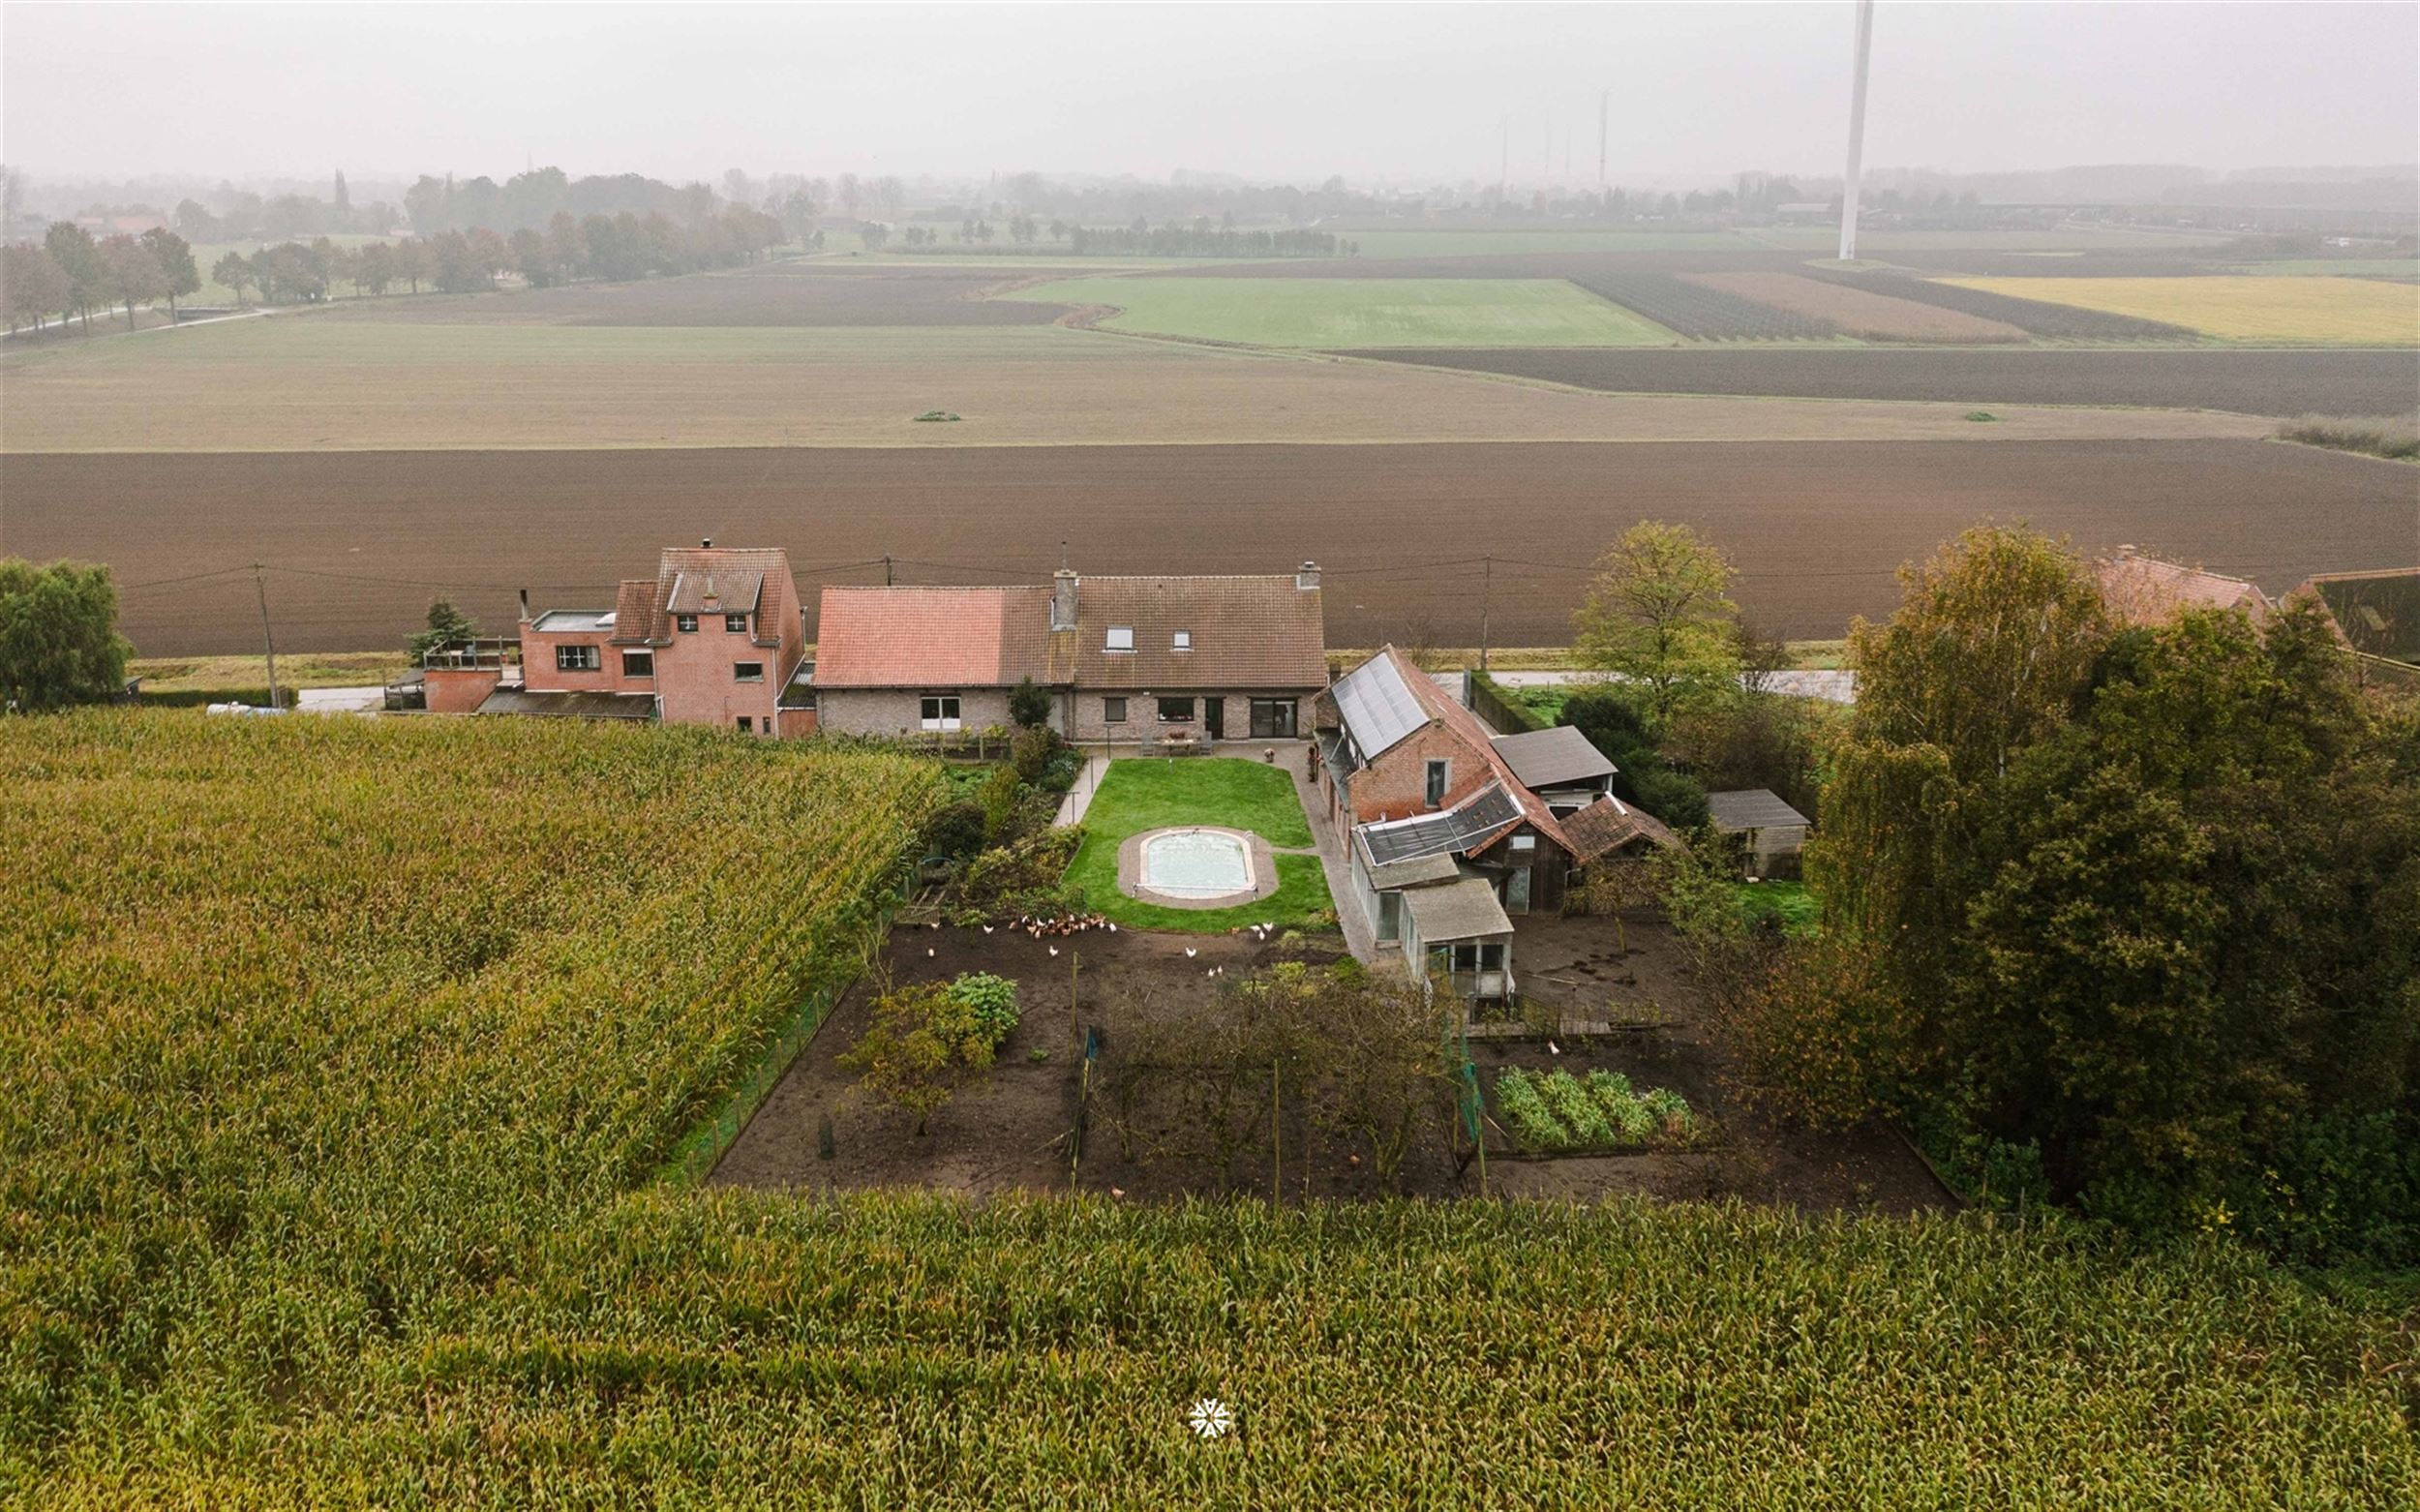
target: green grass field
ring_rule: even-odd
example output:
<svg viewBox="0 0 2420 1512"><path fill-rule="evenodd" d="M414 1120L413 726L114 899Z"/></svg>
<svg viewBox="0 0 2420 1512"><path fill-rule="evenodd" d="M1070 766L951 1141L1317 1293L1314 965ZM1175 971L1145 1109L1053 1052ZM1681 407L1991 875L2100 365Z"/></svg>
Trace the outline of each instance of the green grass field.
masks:
<svg viewBox="0 0 2420 1512"><path fill-rule="evenodd" d="M874 904L942 785L928 764L672 729L616 730L558 721L212 721L193 712L0 719L0 1504L34 1507L813 1506L2401 1506L2420 1483L2407 1284L2361 1286L2282 1271L2219 1239L2147 1249L2056 1218L1803 1216L1780 1208L1643 1200L1324 1204L703 1190L665 1158L719 1114L818 998L855 971ZM1231 1406L1236 1431L1204 1442L1185 1415L1205 1395ZM1228 805L1281 828L1273 799L1239 785Z"/></svg>
<svg viewBox="0 0 2420 1512"><path fill-rule="evenodd" d="M1143 903L1126 895L1118 887L1118 849L1126 837L1150 829L1195 824L1251 830L1281 850L1308 850L1314 840L1288 772L1255 761L1227 758L1114 760L1082 819L1087 835L1068 872L1069 880L1082 887L1091 907L1131 927L1195 933L1221 933L1243 924L1272 922L1294 927L1334 907L1316 855L1276 855L1279 890L1267 898L1236 908L1188 910Z"/></svg>
<svg viewBox="0 0 2420 1512"><path fill-rule="evenodd" d="M1099 322L1102 328L1274 348L1337 348L1363 347L1614 347L1678 344L1679 338L1661 326L1560 280L1441 280L1156 278L1063 280L1005 297L1084 305L1117 305L1119 313Z"/></svg>

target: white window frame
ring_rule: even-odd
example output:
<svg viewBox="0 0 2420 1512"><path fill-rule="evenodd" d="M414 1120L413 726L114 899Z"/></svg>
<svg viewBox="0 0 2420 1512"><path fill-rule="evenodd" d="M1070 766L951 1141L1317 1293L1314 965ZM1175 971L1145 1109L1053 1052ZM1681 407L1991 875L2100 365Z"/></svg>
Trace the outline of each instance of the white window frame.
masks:
<svg viewBox="0 0 2420 1512"><path fill-rule="evenodd" d="M1192 649L1191 630L1179 629L1172 632L1171 641L1171 650L1188 651Z"/></svg>
<svg viewBox="0 0 2420 1512"><path fill-rule="evenodd" d="M558 644L556 648L556 671L560 672L596 672L602 670L600 648L592 644Z"/></svg>
<svg viewBox="0 0 2420 1512"><path fill-rule="evenodd" d="M699 617L694 614L681 614L675 616L676 626L679 631L685 633L695 633L699 627Z"/></svg>
<svg viewBox="0 0 2420 1512"><path fill-rule="evenodd" d="M962 707L959 693L920 694L920 728L926 732L942 733L957 731L963 729Z"/></svg>
<svg viewBox="0 0 2420 1512"><path fill-rule="evenodd" d="M1104 650L1110 652L1132 652L1134 649L1134 628L1131 625L1111 625L1106 628L1104 639Z"/></svg>
<svg viewBox="0 0 2420 1512"><path fill-rule="evenodd" d="M747 629L747 617L745 613L725 613L723 617L725 633L746 634Z"/></svg>

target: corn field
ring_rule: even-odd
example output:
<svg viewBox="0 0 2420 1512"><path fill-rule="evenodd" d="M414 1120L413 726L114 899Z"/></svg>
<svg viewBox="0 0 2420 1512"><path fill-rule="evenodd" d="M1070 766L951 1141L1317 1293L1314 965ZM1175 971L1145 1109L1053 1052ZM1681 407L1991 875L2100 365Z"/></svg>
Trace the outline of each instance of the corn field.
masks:
<svg viewBox="0 0 2420 1512"><path fill-rule="evenodd" d="M942 793L928 764L687 734L523 721L208 720L194 713L114 711L0 725L0 1498L35 1505L1537 1505L2409 1504L2415 1486L2413 1350L2390 1305L2337 1299L2220 1243L2140 1254L2074 1225L1811 1219L1739 1206L1379 1203L1340 1207L786 1195L660 1184L650 1177L807 1001L852 973L910 838ZM1197 1439L1183 1413L1205 1395L1235 1409L1231 1435Z"/></svg>

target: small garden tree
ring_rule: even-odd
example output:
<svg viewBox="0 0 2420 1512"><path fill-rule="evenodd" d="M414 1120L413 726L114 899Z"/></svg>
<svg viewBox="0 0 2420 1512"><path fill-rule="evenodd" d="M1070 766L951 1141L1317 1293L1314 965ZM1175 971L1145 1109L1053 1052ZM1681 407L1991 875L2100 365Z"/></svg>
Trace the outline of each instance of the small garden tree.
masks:
<svg viewBox="0 0 2420 1512"><path fill-rule="evenodd" d="M1044 726L1049 718L1052 703L1049 691L1038 685L1028 675L1013 688L1009 696L1009 707L1013 721L1021 729L1034 729Z"/></svg>
<svg viewBox="0 0 2420 1512"><path fill-rule="evenodd" d="M439 597L433 601L427 613L425 629L413 635L408 644L409 652L415 661L449 646L475 638L477 630L471 619L455 608L447 598Z"/></svg>
<svg viewBox="0 0 2420 1512"><path fill-rule="evenodd" d="M1647 712L1659 724L1683 703L1695 697L1735 692L1740 660L1736 629L1737 607L1727 594L1734 571L1720 552L1686 526L1643 521L1629 529L1601 556L1587 602L1574 614L1575 650L1588 665L1618 673L1639 685Z"/></svg>
<svg viewBox="0 0 2420 1512"><path fill-rule="evenodd" d="M954 984L933 983L891 989L875 1001L872 1027L837 1060L842 1069L859 1075L859 1089L915 1116L915 1134L923 1135L930 1114L946 1104L961 1084L991 1066L996 1043L993 1032L996 1016L988 1017L979 995L954 992Z"/></svg>

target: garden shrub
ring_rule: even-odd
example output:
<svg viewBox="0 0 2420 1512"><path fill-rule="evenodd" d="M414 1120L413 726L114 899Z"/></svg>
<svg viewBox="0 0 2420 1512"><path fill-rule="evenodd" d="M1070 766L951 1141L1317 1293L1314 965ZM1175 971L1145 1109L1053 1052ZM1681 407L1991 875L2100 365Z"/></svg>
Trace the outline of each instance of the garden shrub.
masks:
<svg viewBox="0 0 2420 1512"><path fill-rule="evenodd" d="M949 985L948 992L952 999L971 1012L977 1025L995 1049L1015 1027L1019 1019L1015 982L988 973L966 973L959 976Z"/></svg>
<svg viewBox="0 0 2420 1512"><path fill-rule="evenodd" d="M1025 783L1036 784L1041 782L1052 757L1059 747L1056 734L1044 725L1021 726L1011 740L1011 765L1018 778Z"/></svg>
<svg viewBox="0 0 2420 1512"><path fill-rule="evenodd" d="M938 856L954 862L968 859L983 848L987 828L985 811L981 803L968 800L947 804L937 812L927 826L922 844L924 856Z"/></svg>

